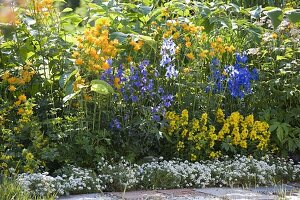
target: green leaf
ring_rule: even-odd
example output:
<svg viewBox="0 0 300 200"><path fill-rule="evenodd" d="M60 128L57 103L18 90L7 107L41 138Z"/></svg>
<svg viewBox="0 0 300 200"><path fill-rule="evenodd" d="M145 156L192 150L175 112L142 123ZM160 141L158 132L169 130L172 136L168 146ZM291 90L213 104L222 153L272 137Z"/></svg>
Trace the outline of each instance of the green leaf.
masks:
<svg viewBox="0 0 300 200"><path fill-rule="evenodd" d="M272 132L278 128L278 124L274 123L276 124L272 124L269 128L269 131Z"/></svg>
<svg viewBox="0 0 300 200"><path fill-rule="evenodd" d="M284 56L281 56L277 55L276 58L277 61L285 60L288 59Z"/></svg>
<svg viewBox="0 0 300 200"><path fill-rule="evenodd" d="M297 10L291 10L285 13L288 18L292 23L296 23L300 22L300 9L295 9Z"/></svg>
<svg viewBox="0 0 300 200"><path fill-rule="evenodd" d="M79 24L80 23L81 23L83 19L82 20L81 16L75 13L71 12L72 13L69 13L61 18L61 19L63 26L65 21L65 23L69 21L71 21L69 22L75 26L78 26ZM68 25L67 23L66 25Z"/></svg>
<svg viewBox="0 0 300 200"><path fill-rule="evenodd" d="M73 9L71 8L66 8L64 9L60 12L64 13L73 11Z"/></svg>
<svg viewBox="0 0 300 200"><path fill-rule="evenodd" d="M283 142L284 138L284 131L282 127L280 126L278 126L276 133L277 137L281 143Z"/></svg>
<svg viewBox="0 0 300 200"><path fill-rule="evenodd" d="M144 15L148 15L151 11L151 8L153 7L147 6L138 6L139 11Z"/></svg>
<svg viewBox="0 0 300 200"><path fill-rule="evenodd" d="M292 139L289 139L288 142L288 147L289 151L293 152L293 150L294 152L297 147L297 143L294 143L296 142Z"/></svg>
<svg viewBox="0 0 300 200"><path fill-rule="evenodd" d="M280 25L283 19L283 13L281 9L279 8L275 8L271 10L266 12L266 15L271 19L274 30L275 29Z"/></svg>
<svg viewBox="0 0 300 200"><path fill-rule="evenodd" d="M74 93L72 93L68 95L63 98L63 103L65 103L70 100L77 96L80 92L80 90Z"/></svg>
<svg viewBox="0 0 300 200"><path fill-rule="evenodd" d="M110 85L106 82L102 80L92 80L91 83L91 91L93 91L100 94L104 95L108 95L114 93L114 90L111 85Z"/></svg>
<svg viewBox="0 0 300 200"><path fill-rule="evenodd" d="M60 76L59 83L60 87L62 88L66 87L67 83L69 82L72 77L74 77L74 76L78 71L77 69L75 70L70 73L68 72L69 73L65 73Z"/></svg>
<svg viewBox="0 0 300 200"><path fill-rule="evenodd" d="M121 32L114 32L110 34L110 39L112 40L116 39L120 42L122 43L127 40L127 39L129 35L130 34L126 34Z"/></svg>

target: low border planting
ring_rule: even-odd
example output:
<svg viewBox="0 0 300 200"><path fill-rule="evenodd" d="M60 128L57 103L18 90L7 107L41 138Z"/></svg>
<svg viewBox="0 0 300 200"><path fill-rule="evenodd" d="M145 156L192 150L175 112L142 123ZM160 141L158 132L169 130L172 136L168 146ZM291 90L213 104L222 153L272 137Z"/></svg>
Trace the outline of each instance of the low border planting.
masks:
<svg viewBox="0 0 300 200"><path fill-rule="evenodd" d="M41 196L52 193L60 195L110 191L120 191L138 189L158 189L189 188L218 187L233 187L244 186L242 187L271 185L291 181L300 181L300 164L295 164L292 160L288 160L266 156L260 159L256 159L252 157L238 156L232 159L225 156L219 159L196 162L192 162L175 159L167 161L162 158L153 159L153 161L141 164L132 164L123 159L118 162L109 161L104 159L98 163L98 167L95 171L69 165L57 171L51 176L45 173L41 174L39 173L29 174L25 173L18 176L18 180L26 191L30 191Z"/></svg>

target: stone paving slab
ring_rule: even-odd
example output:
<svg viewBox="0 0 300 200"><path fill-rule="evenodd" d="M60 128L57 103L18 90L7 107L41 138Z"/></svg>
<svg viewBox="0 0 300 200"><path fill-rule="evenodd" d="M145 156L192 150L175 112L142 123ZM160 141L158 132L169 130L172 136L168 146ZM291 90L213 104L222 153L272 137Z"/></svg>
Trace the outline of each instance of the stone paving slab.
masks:
<svg viewBox="0 0 300 200"><path fill-rule="evenodd" d="M168 195L168 199L172 199L175 198L176 200L183 199L204 199L202 200L209 199L215 199L213 200L220 199L213 196L203 193L200 192L194 189L171 189L169 190L158 190L158 192Z"/></svg>
<svg viewBox="0 0 300 200"><path fill-rule="evenodd" d="M157 200L166 199L167 197L167 195L160 193L155 190L151 190L147 191L129 191L124 193L122 192L115 192L109 193L112 195L118 198L118 199L135 200L142 200L144 199L151 200L149 199L154 200L154 199Z"/></svg>
<svg viewBox="0 0 300 200"><path fill-rule="evenodd" d="M278 195L286 194L290 194L294 192L300 191L300 188L295 187L290 185L284 184L280 185L278 185L267 187L263 187L249 188L250 191L257 192L269 195L275 194Z"/></svg>
<svg viewBox="0 0 300 200"><path fill-rule="evenodd" d="M243 189L241 188L205 188L201 189L197 189L197 191L211 195L224 199L235 200L273 200L277 198L277 196L271 195L267 195L252 191Z"/></svg>
<svg viewBox="0 0 300 200"><path fill-rule="evenodd" d="M295 187L300 189L300 183L287 183L287 185Z"/></svg>
<svg viewBox="0 0 300 200"><path fill-rule="evenodd" d="M295 193L294 193L290 195L287 195L285 199L288 200L300 200L300 191Z"/></svg>
<svg viewBox="0 0 300 200"><path fill-rule="evenodd" d="M283 185L268 187L261 187L245 189L239 188L214 188L192 189L182 189L160 190L135 191L121 192L115 192L96 194L91 194L73 195L61 197L60 196L59 200L121 200L164 200L162 199L171 200L236 200L269 200L280 199L281 195L287 200L300 200L300 187L296 187L290 184L283 184Z"/></svg>
<svg viewBox="0 0 300 200"><path fill-rule="evenodd" d="M117 198L109 196L104 195L106 194L92 193L94 194L88 194L72 195L60 197L59 198L58 200L117 200Z"/></svg>

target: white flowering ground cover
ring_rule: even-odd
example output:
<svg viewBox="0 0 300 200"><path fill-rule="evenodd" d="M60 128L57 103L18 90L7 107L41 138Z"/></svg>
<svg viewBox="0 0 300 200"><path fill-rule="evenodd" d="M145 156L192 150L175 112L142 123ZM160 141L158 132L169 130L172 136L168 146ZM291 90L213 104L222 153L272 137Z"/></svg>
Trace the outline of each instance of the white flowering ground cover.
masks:
<svg viewBox="0 0 300 200"><path fill-rule="evenodd" d="M237 156L232 160L227 157L217 160L202 161L193 163L176 159L167 161L160 158L151 162L138 165L136 164L131 164L123 159L118 162L114 162L103 159L98 164L97 170L85 169L69 165L57 171L51 175L47 173L22 174L18 175L18 180L24 188L26 190L41 196L49 194L55 194L59 195L111 191L121 191L135 189L159 189L182 188L193 187L193 188L233 186L254 186L271 185L291 181L300 181L300 164L296 164L291 160L287 160L266 156L260 159L254 159L253 157Z"/></svg>

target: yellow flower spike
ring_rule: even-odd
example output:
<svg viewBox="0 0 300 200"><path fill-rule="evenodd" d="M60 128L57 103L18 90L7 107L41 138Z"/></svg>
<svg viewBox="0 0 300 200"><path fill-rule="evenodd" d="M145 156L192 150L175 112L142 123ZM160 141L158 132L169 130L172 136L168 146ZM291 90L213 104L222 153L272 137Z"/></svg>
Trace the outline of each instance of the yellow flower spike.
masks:
<svg viewBox="0 0 300 200"><path fill-rule="evenodd" d="M188 134L188 130L186 129L184 129L181 134L182 139L183 138L187 136Z"/></svg>
<svg viewBox="0 0 300 200"><path fill-rule="evenodd" d="M211 153L210 151L209 158L213 159L217 157L217 153L213 151Z"/></svg>
<svg viewBox="0 0 300 200"><path fill-rule="evenodd" d="M184 142L180 141L177 143L177 151L179 151L183 149L184 149L185 145L184 146Z"/></svg>
<svg viewBox="0 0 300 200"><path fill-rule="evenodd" d="M220 108L218 108L216 114L217 122L220 123L224 123L225 119L225 114L224 114L222 109Z"/></svg>
<svg viewBox="0 0 300 200"><path fill-rule="evenodd" d="M253 115L249 115L244 119L246 120L244 120L247 125L251 127L253 126L254 122L254 116Z"/></svg>
<svg viewBox="0 0 300 200"><path fill-rule="evenodd" d="M191 161L196 161L197 160L197 156L194 154L189 155L191 156Z"/></svg>
<svg viewBox="0 0 300 200"><path fill-rule="evenodd" d="M198 119L194 119L192 123L192 127L193 131L198 131L200 128L200 124Z"/></svg>
<svg viewBox="0 0 300 200"><path fill-rule="evenodd" d="M206 112L202 114L201 117L201 121L203 126L205 126L207 123L208 114Z"/></svg>
<svg viewBox="0 0 300 200"><path fill-rule="evenodd" d="M245 149L247 148L247 141L246 140L242 140L241 142L240 140L240 146Z"/></svg>
<svg viewBox="0 0 300 200"><path fill-rule="evenodd" d="M180 119L182 127L183 126L185 126L189 124L189 111L187 109L183 109L185 110L182 110Z"/></svg>

